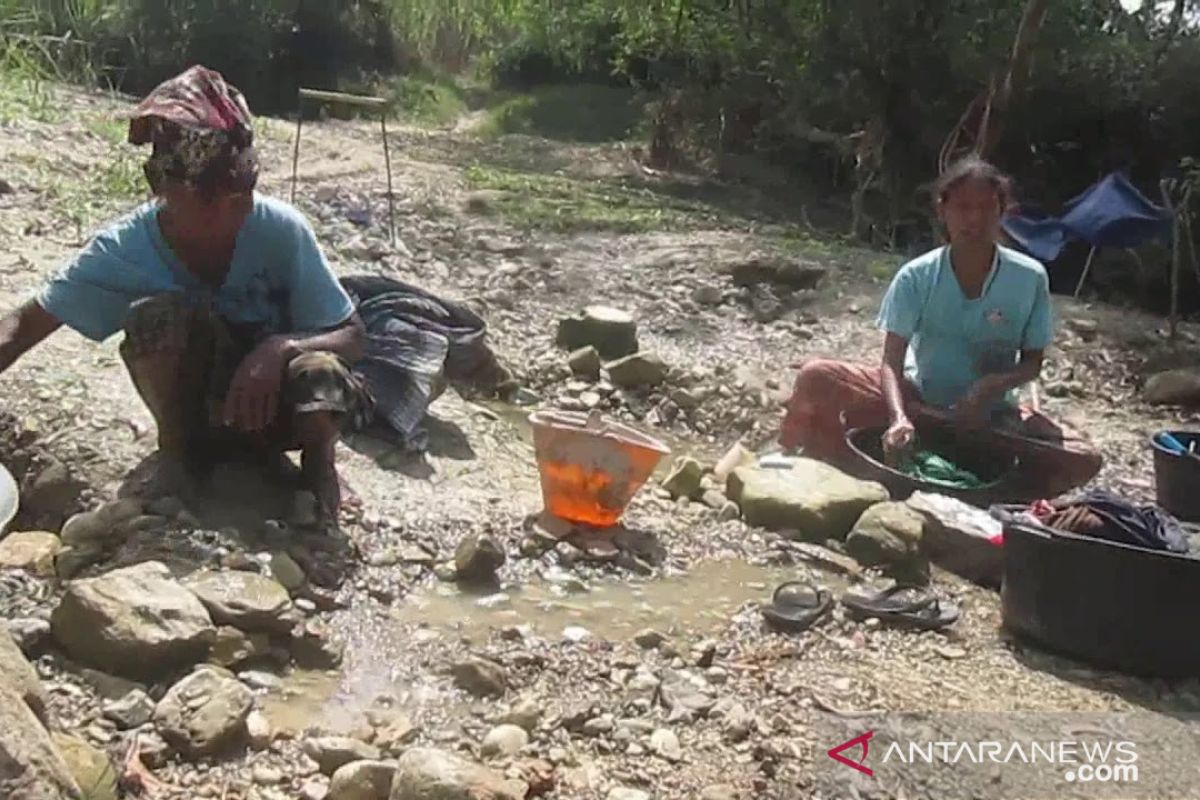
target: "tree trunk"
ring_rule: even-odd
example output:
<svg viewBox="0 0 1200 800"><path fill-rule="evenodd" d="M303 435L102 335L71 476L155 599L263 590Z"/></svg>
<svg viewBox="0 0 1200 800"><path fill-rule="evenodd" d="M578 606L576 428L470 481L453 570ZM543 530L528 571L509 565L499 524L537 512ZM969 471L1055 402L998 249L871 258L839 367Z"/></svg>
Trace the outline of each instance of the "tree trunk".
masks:
<svg viewBox="0 0 1200 800"><path fill-rule="evenodd" d="M993 152L1002 135L1005 117L1014 97L1019 97L1028 80L1035 46L1051 0L1028 0L1012 49L1007 74L991 105L990 113L985 119L984 126L977 138L977 151L985 159Z"/></svg>

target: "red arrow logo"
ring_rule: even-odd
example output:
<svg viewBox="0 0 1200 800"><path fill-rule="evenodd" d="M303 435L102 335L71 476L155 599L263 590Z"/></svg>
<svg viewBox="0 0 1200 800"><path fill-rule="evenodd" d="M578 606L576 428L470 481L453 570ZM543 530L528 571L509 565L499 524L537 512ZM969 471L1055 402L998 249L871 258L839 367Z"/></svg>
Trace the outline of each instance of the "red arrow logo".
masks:
<svg viewBox="0 0 1200 800"><path fill-rule="evenodd" d="M873 776L873 771L868 767L864 766L868 753L869 741L873 736L873 731L869 731L861 735L851 739L829 750L827 754L835 760L869 776ZM843 751L862 746L862 754L858 761L854 761L842 755Z"/></svg>

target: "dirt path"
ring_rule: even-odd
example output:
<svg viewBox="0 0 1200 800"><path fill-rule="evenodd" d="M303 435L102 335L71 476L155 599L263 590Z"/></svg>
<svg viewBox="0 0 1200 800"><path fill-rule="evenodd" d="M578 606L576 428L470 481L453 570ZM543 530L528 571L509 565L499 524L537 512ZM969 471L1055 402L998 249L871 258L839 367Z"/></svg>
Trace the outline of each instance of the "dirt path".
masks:
<svg viewBox="0 0 1200 800"><path fill-rule="evenodd" d="M808 797L825 756L828 709L957 710L1092 710L1145 708L1195 710L1200 685L1160 686L1088 670L1001 639L997 596L944 575L938 581L963 606L964 620L950 635L897 633L839 619L824 632L790 639L763 632L755 608L779 577L796 573L775 540L698 504L678 505L651 488L636 498L625 524L652 537L666 555L649 578L609 564L566 563L565 570L591 592L538 594L565 569L554 557L518 558L540 500L529 437L516 415L448 394L436 403L432 452L417 461L373 440L354 439L340 452L347 478L366 502L367 515L349 530L365 556L341 591L348 608L326 616L349 649L345 670L306 689L313 717L298 724L340 726L352 732L381 697L412 715L420 741L473 750L500 706L463 697L444 668L472 652L486 652L510 667L513 702L525 697L546 711L531 753L558 766L558 788L546 797L601 798L614 786L639 786L659 798L692 798L705 786L729 783L744 798ZM684 186L643 176L620 147L579 148L520 138L482 144L465 132L397 131L392 148L398 196L397 247L388 244L385 184L377 131L366 124L328 123L305 127L297 204L311 217L337 271L387 273L475 303L489 321L494 346L548 405L573 397L553 338L555 321L595 302L623 308L639 319L643 345L673 366L673 382L703 389L709 398L695 414L672 413L670 397L629 397L619 414L702 454L714 454L741 437L753 447L774 438L792 362L817 354L874 360L878 342L870 324L885 282L877 267L899 259L818 243L792 228L758 225L699 198L721 194L702 184ZM131 201L122 181L137 159L115 146L107 115L120 103L61 90L62 119L50 122L14 121L0 127L1 175L16 191L0 197L0 309L28 297L71 252L83 233ZM114 340L98 347L64 330L0 379L0 410L13 413L47 451L85 473L99 498L112 498L128 472L153 450L153 427L122 370ZM1153 430L1187 421L1137 401L1143 363L1159 350L1161 320L1129 312L1058 301L1063 330L1048 359L1045 408L1089 430L1109 459L1102 479L1144 496L1151 486L1146 438ZM691 668L729 706L749 709L748 734L733 736L720 718L675 726L686 769L606 733L582 738L561 721L584 708L664 725L628 688L629 675L643 666L659 676ZM445 560L465 534L492 533L511 554L502 587L516 611L483 626L469 624L492 613L457 595L425 614L422 605L447 592L425 565L399 563L394 554L420 544ZM725 558L748 567L727 585L720 615L671 626L669 612L645 617L678 647L642 653L630 641L630 631L587 609L589 598L606 597L608 614L636 616L640 603L672 610L671 598L644 585L674 574L674 605L704 604L712 582L681 579ZM785 306L730 286L718 266L761 249L782 250L831 270L822 291L787 299ZM303 758L291 742L217 767L196 779L191 764L168 765L164 778L211 788L228 779L232 797L295 797L312 770L292 772L283 786L256 785L249 772L264 763L293 771ZM265 192L288 198L291 128L271 119L263 133ZM60 691L57 710L84 727L96 717L95 700ZM613 643L564 644L561 630L573 619ZM695 668L691 646L706 638L717 642L716 666ZM45 662L58 685L79 683L67 662L52 653ZM228 549L253 551L256 531L220 531ZM534 624L532 635L503 630L520 623ZM716 287L719 303L704 299L700 287ZM352 223L366 210L370 225Z"/></svg>

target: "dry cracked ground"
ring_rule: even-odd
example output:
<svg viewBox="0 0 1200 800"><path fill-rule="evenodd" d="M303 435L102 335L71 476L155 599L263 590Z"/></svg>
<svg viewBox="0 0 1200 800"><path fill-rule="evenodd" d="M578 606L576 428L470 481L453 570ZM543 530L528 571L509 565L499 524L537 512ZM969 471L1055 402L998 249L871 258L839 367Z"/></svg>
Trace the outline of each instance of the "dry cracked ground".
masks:
<svg viewBox="0 0 1200 800"><path fill-rule="evenodd" d="M485 141L462 131L393 131L397 240L389 237L387 193L376 126L332 121L305 126L296 201L312 220L337 272L388 274L470 303L487 318L491 343L524 384L519 407L448 391L431 408L429 454L416 458L381 440L358 436L341 449L342 464L366 511L345 523L346 542L306 532L304 503L231 466L204 503L122 501L153 450L153 426L122 370L115 340L98 346L64 330L0 379L0 456L25 486L22 511L3 546L0 607L32 670L0 644L0 665L52 734L17 702L1 704L0 747L26 767L0 767L12 797L88 796L427 800L526 797L576 799L999 796L1012 788L962 789L946 773L861 781L825 755L871 712L1198 711L1200 684L1140 681L1046 654L1001 635L998 594L934 569L936 590L961 609L961 620L943 633L918 633L847 618L840 608L818 629L791 636L764 628L759 609L780 581L807 577L840 594L849 584L876 578L842 554L802 545L736 518L710 476L689 501L663 488L664 468L633 501L618 531L560 540L537 520L541 499L526 413L532 408L599 409L665 441L706 468L736 441L758 449L774 439L793 363L811 355L875 359L874 309L896 257L823 243L742 186L642 173L623 146L576 146L520 136ZM49 102L0 102L0 308L26 299L100 223L139 200L139 155L122 143L121 99L50 87ZM1147 435L1194 419L1141 401L1145 375L1192 358L1196 332L1185 325L1183 348L1164 345L1162 320L1116 308L1059 301L1061 328L1040 394L1044 407L1090 431L1108 459L1101 482L1142 498L1152 491ZM555 342L557 322L597 303L623 310L636 320L641 349L662 363L666 380L650 388L614 386L610 375L575 374ZM284 120L262 120L266 192L289 198L292 130ZM783 288L746 275L747 264L780 265L821 279L816 288ZM466 570L498 571L490 586L456 583L455 557Z"/></svg>

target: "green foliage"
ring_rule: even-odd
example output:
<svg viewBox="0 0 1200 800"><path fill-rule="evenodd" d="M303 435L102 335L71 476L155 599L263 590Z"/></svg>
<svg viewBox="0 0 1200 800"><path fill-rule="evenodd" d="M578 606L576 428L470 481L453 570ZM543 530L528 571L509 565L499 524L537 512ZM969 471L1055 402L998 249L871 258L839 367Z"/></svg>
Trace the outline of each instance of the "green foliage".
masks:
<svg viewBox="0 0 1200 800"><path fill-rule="evenodd" d="M494 135L515 133L541 136L562 141L593 143L628 140L635 133L645 118L645 112L636 93L628 88L589 84L544 87L502 99L488 111L488 120L479 132Z"/></svg>

